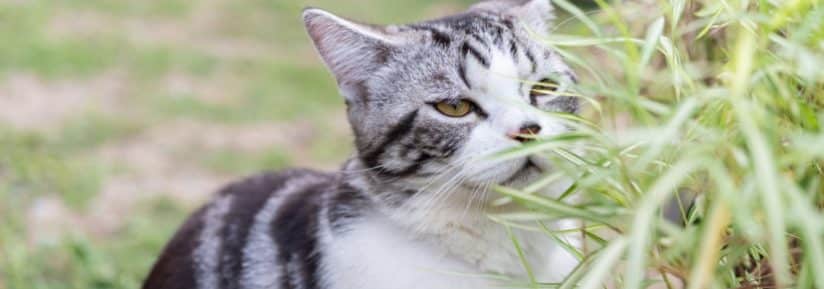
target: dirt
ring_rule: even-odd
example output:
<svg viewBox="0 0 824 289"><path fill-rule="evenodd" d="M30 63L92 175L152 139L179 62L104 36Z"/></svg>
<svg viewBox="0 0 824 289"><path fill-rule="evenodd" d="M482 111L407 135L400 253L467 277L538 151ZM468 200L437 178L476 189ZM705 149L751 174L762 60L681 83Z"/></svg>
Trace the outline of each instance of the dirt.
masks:
<svg viewBox="0 0 824 289"><path fill-rule="evenodd" d="M73 116L95 109L104 111L109 110L116 106L119 97L125 88L125 80L120 73L110 72L85 80L57 80L47 81L34 75L26 73L12 74L0 83L0 122L10 125L14 128L24 130L46 131L57 128Z"/></svg>

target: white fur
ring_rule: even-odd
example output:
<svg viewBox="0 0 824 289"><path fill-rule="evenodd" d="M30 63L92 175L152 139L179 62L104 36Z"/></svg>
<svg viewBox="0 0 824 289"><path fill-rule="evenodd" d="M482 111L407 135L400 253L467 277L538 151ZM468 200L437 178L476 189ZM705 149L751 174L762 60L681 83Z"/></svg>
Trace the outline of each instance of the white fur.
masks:
<svg viewBox="0 0 824 289"><path fill-rule="evenodd" d="M439 289L477 289L492 288L487 280L480 278L470 278L456 275L456 273L473 274L482 273L470 264L450 256L438 245L430 241L416 239L402 228L398 227L379 216L371 216L344 237L330 241L324 248L324 262L322 266L326 287L332 289L407 289L416 288Z"/></svg>
<svg viewBox="0 0 824 289"><path fill-rule="evenodd" d="M362 222L354 224L352 231L333 240L328 234L324 242L324 262L322 266L325 288L336 289L407 289L417 288L436 289L472 289L501 288L508 281L491 278L492 274L500 274L514 282L527 280L526 272L507 231L499 224L491 222L484 216L475 215L462 217L457 215L460 209L452 208L410 222L429 222L426 233L410 230L396 222L395 218L382 214L377 214L364 218ZM541 233L513 230L523 249L528 252L527 259L539 282L559 282L577 264L577 260L559 247L554 245L552 240Z"/></svg>

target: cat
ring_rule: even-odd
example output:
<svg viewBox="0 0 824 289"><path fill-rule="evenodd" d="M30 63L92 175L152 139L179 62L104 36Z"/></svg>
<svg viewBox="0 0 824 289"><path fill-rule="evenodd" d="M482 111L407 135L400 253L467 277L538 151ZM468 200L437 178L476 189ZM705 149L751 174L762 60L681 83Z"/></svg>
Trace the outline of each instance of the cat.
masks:
<svg viewBox="0 0 824 289"><path fill-rule="evenodd" d="M487 213L514 209L487 205L494 197L490 185L523 186L553 170L545 158L530 156L512 159L490 158L491 154L524 145L537 138L566 133L570 128L543 111L577 114L579 101L562 93L576 84L575 75L557 53L537 40L549 34L554 9L548 0L491 0L478 3L460 14L414 24L381 26L356 23L315 7L303 10L304 25L319 55L333 75L347 106L348 118L355 136L356 154L335 173L296 169L258 175L222 188L213 201L192 215L167 245L145 281L143 289L196 288L200 289L253 288L284 289L473 289L500 288L508 283L501 279L528 281L530 276L541 282L560 282L579 262L544 233L505 227L490 220ZM551 224L553 229L570 228L568 220ZM514 235L525 254L521 258L512 240ZM556 196L563 191L560 187L544 193ZM577 244L575 236L566 236L570 243Z"/></svg>

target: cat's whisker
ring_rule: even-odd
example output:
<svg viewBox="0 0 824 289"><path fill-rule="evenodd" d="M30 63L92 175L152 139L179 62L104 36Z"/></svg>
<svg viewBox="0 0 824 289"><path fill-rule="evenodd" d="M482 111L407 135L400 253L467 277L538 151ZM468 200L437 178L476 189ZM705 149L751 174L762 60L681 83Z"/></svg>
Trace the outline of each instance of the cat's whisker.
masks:
<svg viewBox="0 0 824 289"><path fill-rule="evenodd" d="M431 198L429 203L422 208L423 216L426 218L437 212L441 212L437 208L438 205L442 206L447 204L441 201L448 199L451 194L452 190L455 186L459 185L465 176L459 172L448 182L442 186L436 193L432 194L432 198ZM419 232L426 232L427 228L430 224L429 222L420 222L418 229Z"/></svg>
<svg viewBox="0 0 824 289"><path fill-rule="evenodd" d="M419 190L416 196L424 196L426 201L421 203L426 207L429 206L429 202L433 202L435 201L444 195L443 192L448 186L451 186L451 183L459 181L462 176L462 172L463 168L460 163L453 166L447 167L445 171L439 175L438 179L434 179L428 184ZM439 179L443 177L448 177L448 173L454 170L458 170L450 179L440 185L437 190L433 192L426 192L426 191L426 189L435 183ZM425 195L420 193L425 192Z"/></svg>
<svg viewBox="0 0 824 289"><path fill-rule="evenodd" d="M430 186L436 182L441 178L446 176L446 175L454 170L458 169L462 170L464 165L471 160L470 156L465 158L456 160L453 164L450 164L445 166L437 172L435 177L432 177L428 183L417 190L416 195L418 195L422 192L425 192Z"/></svg>
<svg viewBox="0 0 824 289"><path fill-rule="evenodd" d="M473 202L476 198L477 194L478 194L480 189L483 187L483 183L479 183L474 186L469 195L466 206L465 206L462 214L462 218L465 218L468 213L471 209L475 209L472 206ZM478 200L479 204L483 200Z"/></svg>

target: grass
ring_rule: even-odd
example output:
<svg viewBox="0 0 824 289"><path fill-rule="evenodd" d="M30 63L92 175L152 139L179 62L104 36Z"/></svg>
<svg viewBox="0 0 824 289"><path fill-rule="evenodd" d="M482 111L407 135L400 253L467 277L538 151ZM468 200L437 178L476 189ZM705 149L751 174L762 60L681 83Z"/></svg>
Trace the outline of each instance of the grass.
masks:
<svg viewBox="0 0 824 289"><path fill-rule="evenodd" d="M228 64L226 68L228 74L235 78L241 79L243 88L234 95L219 102L208 102L198 99L197 95L183 94L168 94L161 92L157 95L147 97L155 111L165 116L182 116L220 122L235 123L305 119L307 115L313 117L341 107L342 102L339 96L334 93L336 89L334 82L322 67L308 67L304 65L279 61L261 62L256 63L241 61L242 62Z"/></svg>
<svg viewBox="0 0 824 289"><path fill-rule="evenodd" d="M201 157L204 167L221 172L242 175L246 175L267 170L275 170L282 169L288 166L291 162L290 158L282 148L274 148L262 153L258 152L252 153L239 153L235 151L216 151Z"/></svg>
<svg viewBox="0 0 824 289"><path fill-rule="evenodd" d="M574 253L585 262L562 284L539 284L532 280L513 280L514 287L592 289L609 284L614 288L678 287L683 282L690 288L824 288L824 216L821 209L824 204L824 96L824 6L812 0L793 0L777 5L769 1L657 1L646 3L598 0L581 7L577 1L554 0L559 16L553 36L542 40L564 54L582 79L574 92L594 104L583 117L564 116L577 132L536 143L534 147L553 161L563 174L576 180L569 192L582 196L575 204L567 198L550 199L533 194L541 183L525 188L499 188L503 201L523 203L531 213L492 217L508 225L533 227L563 241L541 222L571 216L585 220L586 249ZM383 23L414 21L473 1L372 1L366 10L360 2L308 1L218 1L213 8L199 1L0 1L0 52L0 87L22 75L34 77L44 84L71 83L61 89L85 88L94 93L93 79L115 75L124 82L106 106L80 109L47 128L0 124L0 288L137 288L157 253L194 205L176 198L180 192L144 192L154 197L138 198L111 232L94 232L94 224L81 224L54 238L43 238L30 224L32 206L54 198L67 207L67 218L87 218L92 203L113 178L142 173L134 163L108 162L105 147L138 145L138 151L152 151L156 145L175 153L158 154L182 171L191 166L223 177L309 162L335 163L349 154L330 116L343 107L330 78L317 61L300 26L299 11L305 5L325 7L357 19ZM273 146L251 151L230 147L204 147L174 142L175 135L159 134L165 126L181 122L242 128L274 122L288 124L307 119L319 133L296 147ZM201 42L163 38L139 39L126 28L139 22L166 23ZM61 15L88 15L98 29L55 34L54 20ZM679 211L684 226L662 219L663 209L689 195L697 196L695 205ZM215 91L177 90L173 75L185 78L184 86L205 87ZM283 152L303 148L308 160ZM248 45L239 49L213 49L227 43ZM198 11L211 11L218 17L197 19ZM562 175L552 175L542 183L546 184Z"/></svg>
<svg viewBox="0 0 824 289"><path fill-rule="evenodd" d="M563 284L534 284L530 287L597 288L605 284L634 289L652 286L699 288L821 288L824 284L824 232L823 145L824 73L811 67L824 65L824 26L821 21L824 6L814 1L788 1L779 5L765 1L658 1L639 15L635 4L598 1L599 11L587 14L561 0L555 1L573 17L575 36L556 34L544 40L569 58L583 78L577 92L584 98L596 98L601 109L593 109L585 119L570 122L578 128L573 135L544 140L545 154L576 181L572 188L583 195L584 202L574 204L536 196L524 191L498 188L504 195L541 213L532 223L564 217L583 218L592 230L583 230L590 241L584 263ZM679 192L691 192L699 196L696 205L682 210L682 226L664 220L661 213L667 205L678 201Z"/></svg>

